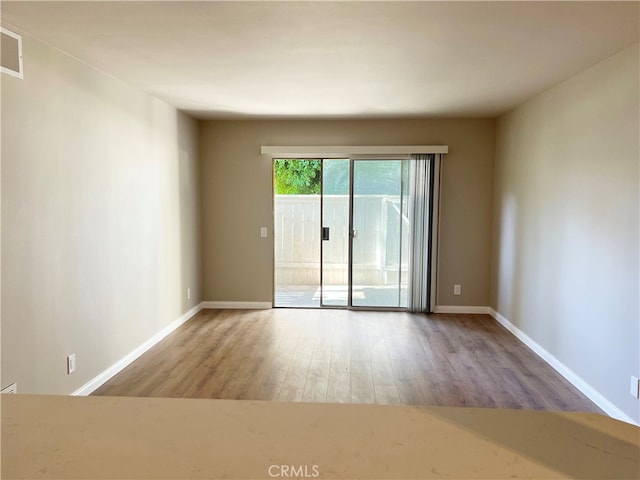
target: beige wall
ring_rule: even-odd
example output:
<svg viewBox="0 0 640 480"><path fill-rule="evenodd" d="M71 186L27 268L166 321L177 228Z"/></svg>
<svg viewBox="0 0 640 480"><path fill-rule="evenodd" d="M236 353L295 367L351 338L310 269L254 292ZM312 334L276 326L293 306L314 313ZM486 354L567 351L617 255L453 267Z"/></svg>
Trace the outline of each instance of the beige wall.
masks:
<svg viewBox="0 0 640 480"><path fill-rule="evenodd" d="M439 305L488 305L491 238L491 219L495 121L486 119L443 119L439 120L280 121L274 120L252 121L202 121L200 131L203 247L203 299L210 301L244 301L271 302L273 293L272 186L272 163L269 157L260 155L260 145L354 145L447 144L451 151L443 163L440 247L440 280ZM453 283L462 283L463 295L453 296ZM269 238L260 238L260 226L269 226Z"/></svg>
<svg viewBox="0 0 640 480"><path fill-rule="evenodd" d="M2 386L17 381L19 392L69 394L141 344L200 301L197 122L165 104L24 35L24 80L2 76ZM77 373L66 375L66 355L77 353ZM192 287L192 300L186 301L185 288Z"/></svg>
<svg viewBox="0 0 640 480"><path fill-rule="evenodd" d="M548 90L499 119L495 176L494 233L491 304L498 311L628 415L638 422L640 403L629 394L630 375L640 375L639 286L639 142L638 49L637 45Z"/></svg>

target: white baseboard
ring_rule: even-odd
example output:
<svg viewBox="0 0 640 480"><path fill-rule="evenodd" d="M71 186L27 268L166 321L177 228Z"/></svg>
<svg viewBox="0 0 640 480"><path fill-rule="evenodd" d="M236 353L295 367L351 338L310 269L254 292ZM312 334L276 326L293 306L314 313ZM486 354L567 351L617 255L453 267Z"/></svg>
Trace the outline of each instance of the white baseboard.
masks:
<svg viewBox="0 0 640 480"><path fill-rule="evenodd" d="M176 320L164 328L124 357L82 386L71 394L73 396L86 396L90 394L126 367L159 342L165 337L196 314L203 308L202 302L182 315Z"/></svg>
<svg viewBox="0 0 640 480"><path fill-rule="evenodd" d="M493 309L489 307L489 313L496 321L502 325L572 384L600 408L609 416L625 422L637 425L635 421L618 408L579 376L555 357L502 315Z"/></svg>
<svg viewBox="0 0 640 480"><path fill-rule="evenodd" d="M489 314L489 307L485 306L457 306L437 305L434 310L434 313L440 313L463 314Z"/></svg>
<svg viewBox="0 0 640 480"><path fill-rule="evenodd" d="M202 308L211 309L272 309L272 302L241 302L219 301L205 301L201 303Z"/></svg>

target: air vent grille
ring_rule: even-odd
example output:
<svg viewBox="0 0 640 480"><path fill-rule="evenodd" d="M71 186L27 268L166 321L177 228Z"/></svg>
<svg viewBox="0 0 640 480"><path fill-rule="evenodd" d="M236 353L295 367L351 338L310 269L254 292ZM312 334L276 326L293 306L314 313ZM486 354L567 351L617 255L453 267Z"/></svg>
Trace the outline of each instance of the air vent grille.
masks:
<svg viewBox="0 0 640 480"><path fill-rule="evenodd" d="M0 45L1 49L0 54L0 71L9 75L23 79L22 39L21 36L0 26Z"/></svg>

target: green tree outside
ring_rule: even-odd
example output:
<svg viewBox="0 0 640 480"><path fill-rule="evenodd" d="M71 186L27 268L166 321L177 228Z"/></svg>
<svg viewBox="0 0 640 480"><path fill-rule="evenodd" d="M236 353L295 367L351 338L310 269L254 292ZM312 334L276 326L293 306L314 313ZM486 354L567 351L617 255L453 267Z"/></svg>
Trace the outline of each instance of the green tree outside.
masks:
<svg viewBox="0 0 640 480"><path fill-rule="evenodd" d="M274 168L275 176L275 188L276 194L320 194L321 180L321 160L315 159L276 159Z"/></svg>

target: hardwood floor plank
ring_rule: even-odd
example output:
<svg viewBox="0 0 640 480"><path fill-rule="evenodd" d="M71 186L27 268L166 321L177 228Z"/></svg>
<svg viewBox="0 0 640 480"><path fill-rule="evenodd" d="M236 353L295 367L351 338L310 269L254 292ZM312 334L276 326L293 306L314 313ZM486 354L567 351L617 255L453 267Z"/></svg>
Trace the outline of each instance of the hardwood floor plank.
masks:
<svg viewBox="0 0 640 480"><path fill-rule="evenodd" d="M308 402L326 402L328 389L331 360L333 330L335 322L331 321L327 322L325 321L317 334L318 337L315 343L304 388L303 396L302 400Z"/></svg>
<svg viewBox="0 0 640 480"><path fill-rule="evenodd" d="M182 397L357 403L410 404L538 409L601 412L594 404L510 333L487 315L420 315L401 312L374 312L310 309L272 309L268 310L203 310L95 391L95 395Z"/></svg>
<svg viewBox="0 0 640 480"><path fill-rule="evenodd" d="M351 363L349 337L347 327L345 320L341 319L335 325L333 333L327 395L327 402L334 403L351 403Z"/></svg>
<svg viewBox="0 0 640 480"><path fill-rule="evenodd" d="M352 403L375 403L375 394L371 363L369 355L368 346L357 345L359 346L351 349L350 362L350 391Z"/></svg>
<svg viewBox="0 0 640 480"><path fill-rule="evenodd" d="M321 360L312 360L303 395L303 401L312 402L319 402L323 403L327 401L327 394L329 383L330 362Z"/></svg>
<svg viewBox="0 0 640 480"><path fill-rule="evenodd" d="M314 349L314 338L307 336L300 338L297 345L282 386L278 399L282 401L301 401L308 376L312 357Z"/></svg>
<svg viewBox="0 0 640 480"><path fill-rule="evenodd" d="M396 387L396 382L391 365L390 359L385 339L382 337L369 337L369 344L373 381L375 386Z"/></svg>

